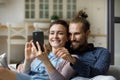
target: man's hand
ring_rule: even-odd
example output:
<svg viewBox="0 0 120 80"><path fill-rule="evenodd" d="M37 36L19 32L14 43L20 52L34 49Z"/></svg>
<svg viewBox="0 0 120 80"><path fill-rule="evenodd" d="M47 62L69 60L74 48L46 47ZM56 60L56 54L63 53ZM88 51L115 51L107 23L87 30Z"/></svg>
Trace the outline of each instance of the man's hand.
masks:
<svg viewBox="0 0 120 80"><path fill-rule="evenodd" d="M58 49L57 50L55 54L57 56L55 57L62 58L67 61L68 61L73 64L76 62L76 58L72 56L66 48L63 47Z"/></svg>

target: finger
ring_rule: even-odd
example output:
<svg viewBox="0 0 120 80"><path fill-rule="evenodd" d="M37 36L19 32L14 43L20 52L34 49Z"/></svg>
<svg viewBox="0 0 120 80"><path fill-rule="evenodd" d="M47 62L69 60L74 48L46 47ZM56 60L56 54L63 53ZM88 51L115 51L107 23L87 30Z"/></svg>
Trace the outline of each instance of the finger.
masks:
<svg viewBox="0 0 120 80"><path fill-rule="evenodd" d="M64 49L62 48L58 48L55 53L57 55Z"/></svg>
<svg viewBox="0 0 120 80"><path fill-rule="evenodd" d="M32 47L32 41L27 42L29 45L29 47Z"/></svg>
<svg viewBox="0 0 120 80"><path fill-rule="evenodd" d="M25 44L25 48L27 48L29 45L27 41Z"/></svg>
<svg viewBox="0 0 120 80"><path fill-rule="evenodd" d="M58 52L60 53L56 56L59 58L61 58L61 56L65 53L63 52Z"/></svg>
<svg viewBox="0 0 120 80"><path fill-rule="evenodd" d="M41 50L41 46L39 44L37 40L36 44L37 44L38 51L43 52Z"/></svg>
<svg viewBox="0 0 120 80"><path fill-rule="evenodd" d="M63 48L58 48L56 51L56 53L60 51L67 52L68 50L66 48L62 47Z"/></svg>
<svg viewBox="0 0 120 80"><path fill-rule="evenodd" d="M61 51L60 50L56 52L55 53L56 57L58 57Z"/></svg>
<svg viewBox="0 0 120 80"><path fill-rule="evenodd" d="M44 52L47 53L47 47L44 43L43 48L44 46Z"/></svg>
<svg viewBox="0 0 120 80"><path fill-rule="evenodd" d="M37 50L33 42L32 43L32 49L37 52Z"/></svg>
<svg viewBox="0 0 120 80"><path fill-rule="evenodd" d="M69 53L67 49L64 48L60 50L56 53L56 56L60 58L60 57L63 58L65 57L66 60L69 55Z"/></svg>
<svg viewBox="0 0 120 80"><path fill-rule="evenodd" d="M33 42L33 40L30 40L30 42Z"/></svg>
<svg viewBox="0 0 120 80"><path fill-rule="evenodd" d="M63 48L63 50L66 54L70 54L68 50L69 49Z"/></svg>
<svg viewBox="0 0 120 80"><path fill-rule="evenodd" d="M63 48L58 48L55 53L57 53Z"/></svg>
<svg viewBox="0 0 120 80"><path fill-rule="evenodd" d="M60 57L62 58L66 60L67 60L67 58L66 54L64 54Z"/></svg>

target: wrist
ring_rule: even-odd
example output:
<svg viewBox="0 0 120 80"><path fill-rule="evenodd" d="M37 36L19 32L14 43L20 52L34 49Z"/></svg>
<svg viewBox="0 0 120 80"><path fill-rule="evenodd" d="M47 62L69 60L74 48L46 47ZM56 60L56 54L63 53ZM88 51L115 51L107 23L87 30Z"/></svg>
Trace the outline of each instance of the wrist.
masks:
<svg viewBox="0 0 120 80"><path fill-rule="evenodd" d="M33 60L34 59L27 58L26 57L24 61L27 62L31 63Z"/></svg>
<svg viewBox="0 0 120 80"><path fill-rule="evenodd" d="M72 57L71 63L74 64L75 64L76 60L76 57Z"/></svg>
<svg viewBox="0 0 120 80"><path fill-rule="evenodd" d="M42 62L46 65L49 65L51 62L48 60L46 60Z"/></svg>
<svg viewBox="0 0 120 80"><path fill-rule="evenodd" d="M25 60L24 63L24 67L26 67L30 66L32 61Z"/></svg>
<svg viewBox="0 0 120 80"><path fill-rule="evenodd" d="M30 69L31 61L27 61L25 60L23 64L23 67L22 72L27 73L28 73Z"/></svg>

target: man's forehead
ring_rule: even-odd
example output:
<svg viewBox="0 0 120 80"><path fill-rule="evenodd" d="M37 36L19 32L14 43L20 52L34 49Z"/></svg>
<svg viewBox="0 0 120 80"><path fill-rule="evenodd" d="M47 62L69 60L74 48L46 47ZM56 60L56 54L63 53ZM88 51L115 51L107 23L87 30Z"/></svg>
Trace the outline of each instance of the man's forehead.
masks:
<svg viewBox="0 0 120 80"><path fill-rule="evenodd" d="M74 25L70 25L69 28L69 32L79 32L83 31L83 30L82 26L73 24Z"/></svg>

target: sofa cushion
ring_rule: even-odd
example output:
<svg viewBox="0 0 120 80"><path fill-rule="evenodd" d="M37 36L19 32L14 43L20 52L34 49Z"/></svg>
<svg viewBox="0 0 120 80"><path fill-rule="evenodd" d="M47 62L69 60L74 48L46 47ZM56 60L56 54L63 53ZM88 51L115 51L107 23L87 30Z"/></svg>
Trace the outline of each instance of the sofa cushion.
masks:
<svg viewBox="0 0 120 80"><path fill-rule="evenodd" d="M5 67L3 68L8 68L9 69L8 65L7 64L7 55L8 54L4 53L0 55L0 66Z"/></svg>
<svg viewBox="0 0 120 80"><path fill-rule="evenodd" d="M107 74L108 75L112 75L113 76L118 80L120 80L120 66L112 65L111 65Z"/></svg>

